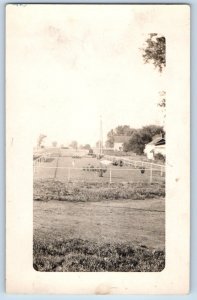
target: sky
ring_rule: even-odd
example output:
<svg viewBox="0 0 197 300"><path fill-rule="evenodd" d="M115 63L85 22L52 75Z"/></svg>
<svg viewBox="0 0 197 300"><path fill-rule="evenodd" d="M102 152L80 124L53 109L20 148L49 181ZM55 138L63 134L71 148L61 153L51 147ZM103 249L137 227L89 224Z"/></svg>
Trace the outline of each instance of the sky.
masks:
<svg viewBox="0 0 197 300"><path fill-rule="evenodd" d="M165 73L161 74L151 65L143 62L141 49L150 32L157 32L162 35L157 24L155 28L153 20L158 24L158 17L153 8L148 10L133 6L97 6L93 5L83 6L68 5L64 6L38 5L26 5L11 8L7 22L7 47L12 50L8 56L8 64L12 67L7 82L9 96L20 98L21 104L24 108L21 113L21 118L26 120L29 127L33 142L35 144L40 133L46 134L48 143L56 141L60 144L68 144L73 140L77 140L79 144L90 143L93 147L99 139L100 117L102 115L103 131L103 139L106 140L107 132L119 125L129 125L134 128L152 124L162 125L162 115L157 105L160 91L165 89L166 80ZM159 15L162 23L162 14Z"/></svg>

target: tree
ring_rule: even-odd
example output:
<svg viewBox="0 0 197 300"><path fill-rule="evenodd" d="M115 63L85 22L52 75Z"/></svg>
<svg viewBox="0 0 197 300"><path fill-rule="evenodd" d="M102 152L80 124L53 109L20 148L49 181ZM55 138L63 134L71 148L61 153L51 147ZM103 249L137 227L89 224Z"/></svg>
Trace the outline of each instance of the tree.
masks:
<svg viewBox="0 0 197 300"><path fill-rule="evenodd" d="M124 143L123 148L123 150L127 152L130 151L140 155L143 154L145 146L148 143L152 140L155 135L159 134L163 135L164 131L162 126L150 125L149 126L145 126L140 129L136 130L132 135L128 142Z"/></svg>
<svg viewBox="0 0 197 300"><path fill-rule="evenodd" d="M114 137L115 133L113 129L112 129L108 132L107 136L106 147L112 148L114 144ZM99 143L100 145L100 142Z"/></svg>
<svg viewBox="0 0 197 300"><path fill-rule="evenodd" d="M70 147L77 150L78 146L78 145L77 141L72 141L70 145Z"/></svg>
<svg viewBox="0 0 197 300"><path fill-rule="evenodd" d="M83 149L90 150L91 148L92 147L88 144L87 144L83 146Z"/></svg>
<svg viewBox="0 0 197 300"><path fill-rule="evenodd" d="M43 141L47 136L43 134L40 134L38 138L37 145L39 147L41 147Z"/></svg>
<svg viewBox="0 0 197 300"><path fill-rule="evenodd" d="M126 143L125 142L123 148L125 152L131 151L135 153L140 155L143 154L144 148L145 148L145 144L149 143L152 139L149 134L142 132L142 130L141 130L134 132L130 140Z"/></svg>
<svg viewBox="0 0 197 300"><path fill-rule="evenodd" d="M94 150L90 148L88 154L91 155L95 152L92 151Z"/></svg>
<svg viewBox="0 0 197 300"><path fill-rule="evenodd" d="M163 36L162 35L160 36L156 33L150 33L148 38L146 41L143 49L141 49L143 53L142 56L144 60L144 63L152 63L155 67L155 68L159 70L161 73L166 65L166 38Z"/></svg>
<svg viewBox="0 0 197 300"><path fill-rule="evenodd" d="M164 134L164 131L162 126L153 125L149 125L147 126L141 127L143 128L139 130L144 134L146 134L150 136L152 140L152 138L156 135L160 135L159 134L161 135Z"/></svg>
<svg viewBox="0 0 197 300"><path fill-rule="evenodd" d="M112 147L114 146L114 142L115 136L120 135L128 136L132 136L133 132L135 132L136 129L131 128L129 125L120 125L118 126L114 129L110 130L107 135L106 147Z"/></svg>
<svg viewBox="0 0 197 300"><path fill-rule="evenodd" d="M130 126L128 125L119 125L121 126L117 126L115 130L116 135L124 135L128 136L132 135L134 129L130 128Z"/></svg>
<svg viewBox="0 0 197 300"><path fill-rule="evenodd" d="M57 141L53 141L52 143L52 147L55 147L53 148L57 147Z"/></svg>

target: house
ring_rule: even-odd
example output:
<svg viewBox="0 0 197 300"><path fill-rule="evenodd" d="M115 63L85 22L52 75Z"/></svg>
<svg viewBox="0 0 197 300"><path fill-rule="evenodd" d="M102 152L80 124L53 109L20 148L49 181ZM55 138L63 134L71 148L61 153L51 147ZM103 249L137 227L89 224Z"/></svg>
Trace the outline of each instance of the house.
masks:
<svg viewBox="0 0 197 300"><path fill-rule="evenodd" d="M113 150L116 151L123 151L123 144L127 142L128 142L131 137L130 136L120 135L116 135L118 136L114 136L114 145Z"/></svg>
<svg viewBox="0 0 197 300"><path fill-rule="evenodd" d="M154 160L154 155L161 153L164 157L166 153L165 148L165 138L160 135L161 136L155 136L152 141L145 146L144 152L147 156L148 159L150 159Z"/></svg>

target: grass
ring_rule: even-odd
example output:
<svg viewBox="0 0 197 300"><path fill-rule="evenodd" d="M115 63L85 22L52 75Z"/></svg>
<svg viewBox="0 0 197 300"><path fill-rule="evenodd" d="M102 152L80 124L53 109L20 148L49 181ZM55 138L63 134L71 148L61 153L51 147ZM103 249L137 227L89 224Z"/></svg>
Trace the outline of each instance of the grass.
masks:
<svg viewBox="0 0 197 300"><path fill-rule="evenodd" d="M163 270L165 266L165 254L163 250L152 250L148 249L144 246L140 246L136 247L129 243L119 244L118 243L114 244L106 243L102 245L85 240L77 239L61 240L55 240L57 241L35 240L34 243L34 269L38 271L53 272L101 272L105 271L114 272L112 271L121 272L159 272Z"/></svg>
<svg viewBox="0 0 197 300"><path fill-rule="evenodd" d="M160 271L164 268L165 258L164 260L165 234L164 228L165 212L165 202L163 198L158 199L146 199L142 201L126 199L115 200L75 202L69 201L59 201L55 200L47 201L34 201L34 266L36 270L56 272L61 271L104 271L147 272Z"/></svg>
<svg viewBox="0 0 197 300"><path fill-rule="evenodd" d="M100 168L100 161L95 158L84 157L81 159L74 159L71 157L59 157L54 160L50 162L44 162L36 168L36 171L33 178L38 179L40 178L45 179L54 178L59 181L66 182L70 181L73 182L81 182L86 183L88 182L93 183L97 182L101 184L104 182L109 183L110 179L110 169L111 171L111 181L115 183L126 182L135 183L139 182L146 183L150 184L150 169L146 170L143 175L139 167L135 168L134 166L123 166L123 167L111 165L107 167L106 171L103 175L103 177L99 177L99 172L87 171L91 165L91 171L96 168ZM156 168L152 173L152 181L156 183L161 182L165 183L165 177L161 175L161 170ZM58 170L56 168L58 162ZM74 163L74 168L72 167Z"/></svg>
<svg viewBox="0 0 197 300"><path fill-rule="evenodd" d="M140 200L149 199L157 197L165 197L165 186L163 183L159 184L134 183L119 183L109 185L108 183L70 183L64 183L60 181L48 180L36 180L34 183L34 200L41 201L48 201L52 200L65 201L98 201L110 199L127 199Z"/></svg>
<svg viewBox="0 0 197 300"><path fill-rule="evenodd" d="M118 172L115 178L116 167L113 172L116 183L109 184L108 171L102 179L90 172L76 171L72 170L71 174L76 181L66 182L68 170L52 168L38 170L39 175L46 179L34 180L34 242L33 247L34 267L37 271L56 272L96 271L139 272L157 272L162 271L165 265L165 182L155 183L143 182L147 179L137 169L134 173ZM90 160L95 167L99 163L95 159L83 158L75 161L77 167L87 166ZM72 159L67 157L59 157L58 166L72 167ZM56 168L57 159L45 164ZM139 180L142 182L126 182L129 180Z"/></svg>

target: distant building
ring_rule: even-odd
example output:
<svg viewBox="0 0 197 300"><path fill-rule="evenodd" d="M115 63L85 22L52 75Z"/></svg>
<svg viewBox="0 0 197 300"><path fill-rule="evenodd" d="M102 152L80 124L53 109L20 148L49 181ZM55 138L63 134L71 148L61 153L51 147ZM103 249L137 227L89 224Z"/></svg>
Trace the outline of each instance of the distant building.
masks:
<svg viewBox="0 0 197 300"><path fill-rule="evenodd" d="M150 159L154 160L154 155L159 153L163 155L165 158L166 153L165 138L160 135L158 136L153 137L153 140L145 146L144 152L147 156L148 159Z"/></svg>
<svg viewBox="0 0 197 300"><path fill-rule="evenodd" d="M116 135L118 136L114 136L114 148L113 146L114 151L123 151L123 145L126 141L127 143L131 137L130 136L118 135L120 136Z"/></svg>

